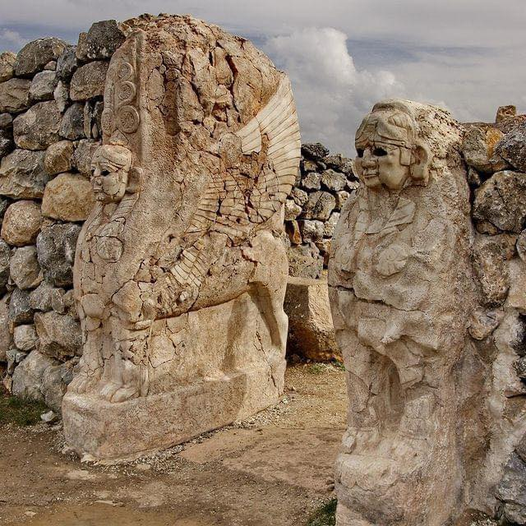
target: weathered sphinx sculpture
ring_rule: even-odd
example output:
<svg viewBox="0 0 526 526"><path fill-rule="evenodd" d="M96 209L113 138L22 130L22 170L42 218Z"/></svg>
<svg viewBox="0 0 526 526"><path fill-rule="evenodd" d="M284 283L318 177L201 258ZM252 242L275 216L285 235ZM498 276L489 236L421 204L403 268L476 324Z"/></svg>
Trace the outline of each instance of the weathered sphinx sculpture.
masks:
<svg viewBox="0 0 526 526"><path fill-rule="evenodd" d="M299 165L299 130L289 80L247 41L190 17L144 17L128 22L129 37L112 58L106 82L103 116L103 145L95 153L92 164L97 205L83 227L77 247L74 282L84 341L80 370L64 397L63 411L66 440L75 450L103 459L118 459L165 447L256 412L276 402L283 389L287 322L283 307L288 267L282 236L282 204L292 188Z"/></svg>
<svg viewBox="0 0 526 526"><path fill-rule="evenodd" d="M466 172L460 155L461 127L445 112L436 108L407 101L394 100L377 104L363 122L356 135L357 156L355 166L361 185L355 196L347 202L335 232L329 271L330 298L338 342L343 352L347 371L350 407L348 427L336 468L339 526L440 526L445 525L459 510L465 484L465 468L461 458L471 432L461 413L460 378L462 374L461 362L474 353L467 332L468 320L476 302L470 262L471 230ZM464 379L468 391L469 382L467 373Z"/></svg>

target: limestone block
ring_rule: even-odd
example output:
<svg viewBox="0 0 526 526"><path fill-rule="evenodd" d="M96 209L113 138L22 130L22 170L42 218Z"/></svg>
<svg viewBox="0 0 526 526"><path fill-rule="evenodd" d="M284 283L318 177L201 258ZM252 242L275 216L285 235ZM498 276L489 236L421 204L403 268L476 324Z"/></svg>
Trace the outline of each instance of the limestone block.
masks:
<svg viewBox="0 0 526 526"><path fill-rule="evenodd" d="M12 341L12 337L11 332L9 327L8 304L8 298L4 298L0 300L0 362L7 362L7 352L11 347Z"/></svg>
<svg viewBox="0 0 526 526"><path fill-rule="evenodd" d="M7 50L6 52L0 53L0 82L4 82L12 78L14 74L14 67L16 60L16 54Z"/></svg>
<svg viewBox="0 0 526 526"><path fill-rule="evenodd" d="M4 130L0 130L0 159L8 155L14 148L14 144L12 130L6 129L2 129Z"/></svg>
<svg viewBox="0 0 526 526"><path fill-rule="evenodd" d="M29 304L29 293L28 291L15 288L11 294L9 303L8 314L9 322L15 326L30 323L33 321L33 311Z"/></svg>
<svg viewBox="0 0 526 526"><path fill-rule="evenodd" d="M303 217L309 219L328 220L332 212L336 206L336 200L334 196L327 192L322 191L313 193L309 196L309 200L306 205L305 204Z"/></svg>
<svg viewBox="0 0 526 526"><path fill-rule="evenodd" d="M52 311L43 313L37 312L34 317L36 331L39 339L38 349L42 354L64 361L65 357L70 357L81 354L82 348L82 337L79 323L72 317L68 315L62 315Z"/></svg>
<svg viewBox="0 0 526 526"><path fill-rule="evenodd" d="M0 296L4 295L6 291L6 287L8 282L10 270L10 256L11 252L10 248L5 241L0 239Z"/></svg>
<svg viewBox="0 0 526 526"><path fill-rule="evenodd" d="M313 143L311 144L302 144L301 149L301 154L305 157L313 160L320 161L324 159L325 157L329 155L329 150L324 146L320 143Z"/></svg>
<svg viewBox="0 0 526 526"><path fill-rule="evenodd" d="M337 192L342 191L345 189L347 182L347 178L341 173L336 172L332 169L324 171L321 177L321 183L323 188L332 191Z"/></svg>
<svg viewBox="0 0 526 526"><path fill-rule="evenodd" d="M73 143L67 140L64 140L51 144L46 151L44 159L44 167L47 174L54 175L71 170L72 166L74 147Z"/></svg>
<svg viewBox="0 0 526 526"><path fill-rule="evenodd" d="M34 101L41 101L53 99L53 94L57 84L57 80L55 71L42 71L34 76L32 80L29 92L30 98Z"/></svg>
<svg viewBox="0 0 526 526"><path fill-rule="evenodd" d="M44 162L45 152L16 149L14 151L2 159L0 166L0 194L17 199L23 199L42 198L45 186L51 177L45 172Z"/></svg>
<svg viewBox="0 0 526 526"><path fill-rule="evenodd" d="M76 54L77 58L82 61L107 59L111 57L118 47L123 43L125 39L124 35L118 26L116 20L107 20L94 23L87 33L80 33Z"/></svg>
<svg viewBox="0 0 526 526"><path fill-rule="evenodd" d="M70 98L74 101L84 101L94 97L103 95L106 75L108 68L108 62L98 61L91 62L77 69L73 74L70 86Z"/></svg>
<svg viewBox="0 0 526 526"><path fill-rule="evenodd" d="M525 146L526 142L526 122L525 122L515 128L504 136L496 146L496 153L510 164L514 168L522 172L526 172L526 150Z"/></svg>
<svg viewBox="0 0 526 526"><path fill-rule="evenodd" d="M489 222L501 231L520 233L526 220L526 201L524 197L526 193L526 174L506 170L495 174L476 190L473 208L473 216L476 220Z"/></svg>
<svg viewBox="0 0 526 526"><path fill-rule="evenodd" d="M324 237L332 238L336 225L338 222L340 217L340 213L336 212L333 212L327 221L324 223L323 234Z"/></svg>
<svg viewBox="0 0 526 526"><path fill-rule="evenodd" d="M28 108L30 104L29 95L29 90L31 85L31 81L26 79L11 78L10 80L0 83L0 113L6 112L13 113L17 113Z"/></svg>
<svg viewBox="0 0 526 526"><path fill-rule="evenodd" d="M63 116L61 121L59 133L61 137L72 140L80 139L85 137L84 128L84 105L79 103L75 103L68 107Z"/></svg>
<svg viewBox="0 0 526 526"><path fill-rule="evenodd" d="M70 103L69 98L69 87L63 80L59 80L53 94L54 99L60 112L64 112Z"/></svg>
<svg viewBox="0 0 526 526"><path fill-rule="evenodd" d="M20 325L14 328L13 336L13 340L15 345L19 350L24 351L30 351L34 349L38 340L38 338L34 324L28 325Z"/></svg>
<svg viewBox="0 0 526 526"><path fill-rule="evenodd" d="M312 220L301 220L303 221L298 221L302 237L305 241L310 241L314 242L320 240L323 236L324 229L324 225L322 221Z"/></svg>
<svg viewBox="0 0 526 526"><path fill-rule="evenodd" d="M314 172L309 172L304 178L303 176L301 183L303 187L309 190L320 190L321 186L321 174Z"/></svg>
<svg viewBox="0 0 526 526"><path fill-rule="evenodd" d="M23 290L36 288L42 280L42 275L40 267L38 263L36 247L32 245L29 246L21 247L15 250L10 262L10 275L11 279L17 287Z"/></svg>
<svg viewBox="0 0 526 526"><path fill-rule="evenodd" d="M19 51L15 65L15 74L21 77L30 76L38 71L43 69L46 64L53 60L56 60L67 47L67 43L57 38L51 37L38 39L27 44Z"/></svg>
<svg viewBox="0 0 526 526"><path fill-rule="evenodd" d="M297 246L293 246L288 250L289 264L289 272L291 276L298 277L302 277L316 279L320 277L323 270L323 259L320 255L318 249L313 243Z"/></svg>
<svg viewBox="0 0 526 526"><path fill-rule="evenodd" d="M71 78L74 72L78 66L78 62L76 56L76 46L68 46L60 55L57 60L56 72L57 78L61 81L68 82Z"/></svg>
<svg viewBox="0 0 526 526"><path fill-rule="evenodd" d="M65 313L63 296L65 291L61 288L57 288L44 281L34 290L29 294L29 305L31 309L46 312L53 310L60 313Z"/></svg>
<svg viewBox="0 0 526 526"><path fill-rule="evenodd" d="M42 378L41 389L44 397L44 401L47 406L59 414L61 413L62 400L67 388L73 377L73 368L78 362L78 358L73 358L64 363L53 365L45 369Z"/></svg>
<svg viewBox="0 0 526 526"><path fill-rule="evenodd" d="M82 221L86 220L94 204L94 196L90 182L82 176L69 173L63 173L51 180L46 186L42 203L42 215L64 221Z"/></svg>
<svg viewBox="0 0 526 526"><path fill-rule="evenodd" d="M504 136L500 130L491 126L480 124L482 125L472 125L468 130L464 138L462 146L462 151L465 159L468 165L481 172L486 173L492 173L503 170L507 167L507 162L495 152L495 148L499 142Z"/></svg>
<svg viewBox="0 0 526 526"><path fill-rule="evenodd" d="M302 208L292 200L288 199L285 203L285 220L288 221L296 219L301 213L302 212Z"/></svg>
<svg viewBox="0 0 526 526"><path fill-rule="evenodd" d="M72 282L72 270L75 253L75 249L80 230L80 226L71 223L67 224L55 224L45 228L38 236L36 243L37 249L38 260L44 274L45 279L51 284L57 287L71 286Z"/></svg>
<svg viewBox="0 0 526 526"><path fill-rule="evenodd" d="M16 246L22 246L34 243L40 229L42 220L41 210L39 204L33 201L25 200L14 202L9 206L6 212L2 223L1 236L8 244Z"/></svg>
<svg viewBox="0 0 526 526"><path fill-rule="evenodd" d="M316 280L304 278L289 277L284 307L285 311L289 318L289 332L287 354L296 354L315 361L328 361L341 358L341 354L336 342L330 309L327 282L323 280Z"/></svg>
<svg viewBox="0 0 526 526"><path fill-rule="evenodd" d="M100 143L89 140L84 139L80 140L74 153L74 164L78 171L82 174L87 176L91 176L91 162L94 152L98 147Z"/></svg>
<svg viewBox="0 0 526 526"><path fill-rule="evenodd" d="M57 364L56 360L42 354L37 350L31 352L23 362L15 368L13 375L12 392L15 396L25 399L44 402L44 396L42 390L42 383L44 374L47 369Z"/></svg>
<svg viewBox="0 0 526 526"><path fill-rule="evenodd" d="M59 129L61 121L61 114L55 101L39 102L31 107L28 111L14 119L13 124L13 132L16 145L20 148L32 150L44 150L53 143L59 140Z"/></svg>
<svg viewBox="0 0 526 526"><path fill-rule="evenodd" d="M294 187L291 193L291 196L295 202L297 204L301 207L305 205L306 204L308 200L308 196L307 192L296 187Z"/></svg>
<svg viewBox="0 0 526 526"><path fill-rule="evenodd" d="M521 313L526 314L526 263L518 258L516 258L509 262L509 271L508 269L510 287L505 306L518 309Z"/></svg>

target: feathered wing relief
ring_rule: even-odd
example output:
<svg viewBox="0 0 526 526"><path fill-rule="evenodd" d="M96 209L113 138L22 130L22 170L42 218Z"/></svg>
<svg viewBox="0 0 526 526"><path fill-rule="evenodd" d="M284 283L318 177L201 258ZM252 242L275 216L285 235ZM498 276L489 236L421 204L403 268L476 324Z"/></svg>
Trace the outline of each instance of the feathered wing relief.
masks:
<svg viewBox="0 0 526 526"><path fill-rule="evenodd" d="M224 173L211 175L209 185L201 199L190 225L185 234L199 237L198 241L182 252L171 272L180 286L199 286L211 263L209 254L205 254L206 241L205 236L213 232L225 234L230 245L240 245L247 241L255 228L269 219L278 212L290 193L295 182L299 163L301 146L299 126L290 81L284 75L276 92L266 105L251 121L235 134L241 141L241 155L249 157L255 155L261 166L260 173L253 179L238 171L227 169Z"/></svg>

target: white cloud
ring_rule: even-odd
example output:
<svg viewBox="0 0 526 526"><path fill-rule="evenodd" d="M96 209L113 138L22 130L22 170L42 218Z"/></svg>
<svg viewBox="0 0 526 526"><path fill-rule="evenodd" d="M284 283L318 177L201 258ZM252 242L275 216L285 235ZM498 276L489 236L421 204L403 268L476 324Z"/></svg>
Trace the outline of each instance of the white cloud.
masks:
<svg viewBox="0 0 526 526"><path fill-rule="evenodd" d="M10 29L4 29L0 28L0 46L5 47L12 47L19 48L23 46L27 41L27 39L23 38L18 32Z"/></svg>
<svg viewBox="0 0 526 526"><path fill-rule="evenodd" d="M404 96L405 89L392 72L359 70L355 67L353 59L347 50L345 33L332 28L308 28L296 31L286 36L274 37L268 40L264 48L274 61L288 73L292 81L304 142L321 141L333 150L351 154L353 150L354 132L362 118L370 109L374 103L383 98Z"/></svg>

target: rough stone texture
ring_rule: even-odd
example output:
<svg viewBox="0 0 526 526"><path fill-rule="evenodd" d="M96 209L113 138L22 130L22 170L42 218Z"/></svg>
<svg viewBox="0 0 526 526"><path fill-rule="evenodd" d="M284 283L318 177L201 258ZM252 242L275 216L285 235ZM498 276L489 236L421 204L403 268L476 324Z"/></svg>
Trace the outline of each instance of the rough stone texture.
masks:
<svg viewBox="0 0 526 526"><path fill-rule="evenodd" d="M45 152L16 149L10 154L3 158L0 165L0 194L17 199L21 199L42 198L45 185L49 180L49 176L46 172L44 166Z"/></svg>
<svg viewBox="0 0 526 526"><path fill-rule="evenodd" d="M513 454L505 468L504 476L497 489L497 497L504 502L503 513L504 518L513 524L522 525L526 525L526 465L523 459L517 454Z"/></svg>
<svg viewBox="0 0 526 526"><path fill-rule="evenodd" d="M35 104L28 111L14 119L13 126L14 139L17 147L32 150L44 150L53 143L59 140L59 130L62 116L55 101L48 101Z"/></svg>
<svg viewBox="0 0 526 526"><path fill-rule="evenodd" d="M49 368L57 365L56 361L49 357L44 355L37 350L31 352L28 356L15 370L13 374L12 392L16 396L26 399L44 402L45 398L42 389L43 378L45 373Z"/></svg>
<svg viewBox="0 0 526 526"><path fill-rule="evenodd" d="M497 171L505 169L507 165L506 161L495 152L495 148L504 135L500 130L494 127L482 124L477 125L472 125L467 132L464 137L462 148L463 155L467 163L476 170L485 173L493 173Z"/></svg>
<svg viewBox="0 0 526 526"><path fill-rule="evenodd" d="M314 242L322 239L324 232L324 226L323 222L315 220L304 220L298 222L299 224L301 234L304 241L310 241Z"/></svg>
<svg viewBox="0 0 526 526"><path fill-rule="evenodd" d="M77 140L85 137L84 130L84 105L79 103L74 103L67 109L62 118L59 132L60 136L70 140Z"/></svg>
<svg viewBox="0 0 526 526"><path fill-rule="evenodd" d="M14 328L13 336L13 340L15 345L19 350L27 352L33 350L36 346L38 339L36 331L35 326L31 324L32 325L21 325Z"/></svg>
<svg viewBox="0 0 526 526"><path fill-rule="evenodd" d="M74 367L78 362L78 358L73 358L64 363L53 365L45 369L42 379L41 387L44 397L44 401L47 406L56 412L60 414L62 407L62 400L68 386L71 382L73 378L73 373Z"/></svg>
<svg viewBox="0 0 526 526"><path fill-rule="evenodd" d="M519 236L516 245L518 254L521 259L526 262L526 230L523 230Z"/></svg>
<svg viewBox="0 0 526 526"><path fill-rule="evenodd" d="M305 245L293 246L288 250L289 264L289 275L296 277L305 277L313 279L319 278L323 270L323 258L320 254L319 250L314 244L310 243Z"/></svg>
<svg viewBox="0 0 526 526"><path fill-rule="evenodd" d="M60 112L64 112L70 103L69 98L69 86L63 81L59 81L54 91L53 96L54 99Z"/></svg>
<svg viewBox="0 0 526 526"><path fill-rule="evenodd" d="M10 265L10 255L11 251L10 248L5 241L0 239L0 296L4 295L7 289L6 288L9 279Z"/></svg>
<svg viewBox="0 0 526 526"><path fill-rule="evenodd" d="M101 458L120 458L175 443L256 412L276 402L283 389L287 319L282 309L288 275L282 216L283 204L297 177L300 157L299 129L289 80L249 43L192 18L163 16L126 22L131 35L113 56L107 76L102 119L103 145L92 158L94 191L98 202L80 234L75 266L75 291L85 343L78 373L64 398L63 411L66 440L74 449ZM70 86L73 101L98 94L103 78L91 91L84 81L95 67L105 72L105 64L93 62L76 70ZM130 432L129 414L137 415L141 424ZM130 31L136 25L144 29L144 33Z"/></svg>
<svg viewBox="0 0 526 526"><path fill-rule="evenodd" d="M11 332L9 326L8 303L8 298L4 298L0 300L0 362L7 362L7 352L11 347L12 341L12 337Z"/></svg>
<svg viewBox="0 0 526 526"><path fill-rule="evenodd" d="M46 313L36 312L34 318L36 331L39 339L38 350L43 354L62 361L67 357L72 357L81 353L82 343L82 337L79 323L72 317L51 311Z"/></svg>
<svg viewBox="0 0 526 526"><path fill-rule="evenodd" d="M29 294L29 304L32 309L47 312L51 310L61 313L65 313L64 304L64 290L61 288L57 288L44 281L33 291Z"/></svg>
<svg viewBox="0 0 526 526"><path fill-rule="evenodd" d="M32 80L29 92L30 98L35 101L51 100L57 83L56 73L53 71L43 71L36 74Z"/></svg>
<svg viewBox="0 0 526 526"><path fill-rule="evenodd" d="M505 135L503 139L497 144L496 153L511 164L510 165L517 170L522 172L526 172L526 150L525 146L526 142L526 121Z"/></svg>
<svg viewBox="0 0 526 526"><path fill-rule="evenodd" d="M78 63L76 56L76 46L68 46L62 53L58 58L57 62L56 71L57 79L66 82L70 80L75 70L77 69Z"/></svg>
<svg viewBox="0 0 526 526"><path fill-rule="evenodd" d="M303 144L301 147L301 152L304 157L315 160L320 161L324 158L329 155L329 150L324 146L320 143L313 144Z"/></svg>
<svg viewBox="0 0 526 526"><path fill-rule="evenodd" d="M54 175L71 170L74 151L74 146L72 142L67 140L64 140L51 144L46 151L44 159L44 167L47 174Z"/></svg>
<svg viewBox="0 0 526 526"><path fill-rule="evenodd" d="M31 80L14 78L0 84L0 113L6 112L17 113L24 110L29 107L29 92L31 84Z"/></svg>
<svg viewBox="0 0 526 526"><path fill-rule="evenodd" d="M64 173L59 175L49 182L46 186L42 203L42 215L64 221L82 221L86 220L94 204L94 196L90 182L82 176L69 173Z"/></svg>
<svg viewBox="0 0 526 526"><path fill-rule="evenodd" d="M32 289L37 287L42 280L42 276L39 264L38 264L36 247L32 245L30 246L22 247L15 250L10 262L10 276L15 285L21 289Z"/></svg>
<svg viewBox="0 0 526 526"><path fill-rule="evenodd" d="M346 186L347 182L346 176L342 173L335 172L333 169L329 169L322 174L321 179L321 184L324 189L331 190L337 192L344 190Z"/></svg>
<svg viewBox="0 0 526 526"><path fill-rule="evenodd" d="M82 61L107 59L111 57L116 50L125 40L125 36L119 28L115 20L108 20L94 23L87 33L80 33L78 44L76 51L77 58Z"/></svg>
<svg viewBox="0 0 526 526"><path fill-rule="evenodd" d="M42 220L40 205L34 201L22 200L11 204L6 211L2 224L1 236L9 245L20 246L31 244L35 241L41 226Z"/></svg>
<svg viewBox="0 0 526 526"><path fill-rule="evenodd" d="M84 139L85 140L80 140L74 153L74 164L77 170L82 174L87 176L91 176L91 161L94 153L100 144L93 141L88 140Z"/></svg>
<svg viewBox="0 0 526 526"><path fill-rule="evenodd" d="M72 270L75 252L75 247L80 230L80 226L73 224L54 224L42 230L36 241L38 260L47 282L57 287L70 286L73 282Z"/></svg>
<svg viewBox="0 0 526 526"><path fill-rule="evenodd" d="M287 351L288 355L295 354L316 361L328 361L341 358L341 354L336 342L330 309L327 282L322 280L312 280L305 278L299 278L289 277L284 307L286 313L289 318L289 331Z"/></svg>
<svg viewBox="0 0 526 526"><path fill-rule="evenodd" d="M481 365L467 333L468 317L476 302L471 275L469 193L460 152L462 129L447 113L436 108L406 101L387 101L376 105L357 131L355 167L362 182L356 195L346 202L334 235L329 270L330 299L337 339L348 371L349 419L342 450L336 464L336 486L338 497L337 523L342 526L392 524L442 526L464 509L460 500L464 489L474 501L489 488L474 466L473 457L486 455L479 427L472 422L487 418L480 383ZM469 405L451 398L458 388ZM460 381L451 371L456 366Z"/></svg>
<svg viewBox="0 0 526 526"><path fill-rule="evenodd" d="M332 212L336 206L336 200L334 196L327 192L321 191L319 192L315 192L309 196L309 200L305 206L303 216L308 219L328 220Z"/></svg>
<svg viewBox="0 0 526 526"><path fill-rule="evenodd" d="M477 220L487 222L500 230L520 233L526 225L526 201L524 197L526 193L526 173L519 173L506 170L497 173L488 180L476 191L473 209L473 217Z"/></svg>
<svg viewBox="0 0 526 526"><path fill-rule="evenodd" d="M12 293L10 298L8 312L8 316L9 322L15 326L33 322L33 311L29 304L29 295L28 291L25 291L15 288Z"/></svg>
<svg viewBox="0 0 526 526"><path fill-rule="evenodd" d="M14 74L14 67L16 60L16 54L7 50L6 52L0 53L0 83L8 80L12 78Z"/></svg>
<svg viewBox="0 0 526 526"><path fill-rule="evenodd" d="M0 130L0 159L8 155L12 151L14 147L14 143L12 134L12 130L8 130L4 129L5 130Z"/></svg>
<svg viewBox="0 0 526 526"><path fill-rule="evenodd" d="M8 113L3 113L1 114L0 115L0 129L4 130L7 129L11 129L12 127L12 123L13 119L11 115Z"/></svg>
<svg viewBox="0 0 526 526"><path fill-rule="evenodd" d="M108 68L108 62L98 61L91 62L77 69L72 76L70 87L70 98L74 101L84 101L90 98L103 95L106 75Z"/></svg>
<svg viewBox="0 0 526 526"><path fill-rule="evenodd" d="M15 65L15 75L23 77L32 75L38 71L44 69L45 65L51 61L56 60L67 47L66 42L54 37L38 39L27 44L19 51Z"/></svg>

